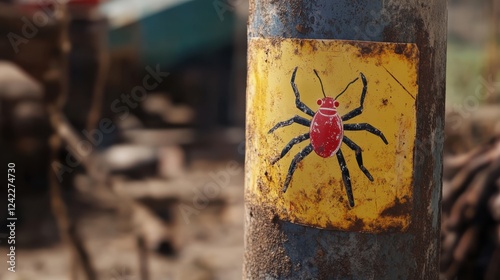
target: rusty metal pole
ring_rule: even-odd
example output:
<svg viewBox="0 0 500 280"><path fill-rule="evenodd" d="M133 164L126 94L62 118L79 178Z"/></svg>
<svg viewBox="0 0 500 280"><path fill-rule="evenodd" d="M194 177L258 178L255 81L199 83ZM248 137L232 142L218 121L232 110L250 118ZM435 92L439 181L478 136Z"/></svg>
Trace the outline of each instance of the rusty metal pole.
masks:
<svg viewBox="0 0 500 280"><path fill-rule="evenodd" d="M445 91L446 27L447 18L446 0L361 1L341 0L284 1L251 0L248 28L249 46L249 73L247 95L247 136L245 192L246 214L245 234L244 279L438 279L441 186ZM357 167L353 151L343 144L342 148L352 177L359 173L362 179L351 180L355 200L348 205L336 157L328 159L336 175L330 175L330 184L317 184L303 189L302 196L308 197L308 188L315 188L317 200L325 199L323 191L329 188L341 189L344 195L337 198L345 209L348 226L333 222L322 225L319 220L327 217L318 214L317 220L305 221L291 215L305 207L298 201L293 201L293 195L302 195L296 191L309 183L308 179L302 179L313 164L322 165L322 159L313 153L299 163L286 193L281 190L290 163L294 157L308 142L298 144L280 161L268 159L263 149L274 146L274 154L279 154L282 148L290 139L286 131L301 129L299 124L284 125L271 134L267 132L276 121L269 115L258 115L257 111L270 111L274 114L309 116L297 110L295 103L282 99L277 106L272 100L273 95L294 98L290 81L298 90L304 103L317 110L317 106L308 99L307 87L314 87L316 97L322 97L317 77L322 78L326 94L334 85L336 93L347 84L348 80L339 81L342 71L336 71L341 65L324 63L313 55L328 44L349 50L359 48L359 54L353 57L366 67L353 70L352 78L359 77L342 98L358 97L362 86L360 72L366 76L368 90L364 113L369 114L376 103L381 113L385 110L383 105L393 102L395 108L405 105L383 98L384 91L376 91L376 75L385 75L392 80L392 88L398 87L397 94L406 95L405 90L414 100L415 135L412 139L413 150L403 158L410 158L411 193L405 204L396 198L392 207L380 212L385 217L405 212L408 223L386 228L371 227L360 219L352 221L356 209L370 203L362 200L361 189L365 187L373 192L383 187L379 177L399 172L397 166L387 170L377 167L376 160L368 163L370 155L378 153L378 148L366 147L372 143L388 148L405 144L397 138L408 132L389 133L392 120L362 119L376 124L388 139L387 146L376 136L365 134L369 141L362 144L366 166L375 178L375 183L368 181ZM401 72L391 71L383 63L391 63L377 57L381 71L369 77L370 56L380 56L375 52L370 42L402 43L417 47L418 51L407 51L415 56L408 59L418 62L414 68L417 76L413 94ZM293 57L305 52L306 47L314 54L303 59L305 66L297 66L296 72L290 65L279 78L281 60L289 60L298 65L303 62ZM396 57L405 51L403 45L384 46ZM347 43L332 41L314 42L324 39L351 41ZM310 176L312 181L326 175ZM335 214L341 207L327 210ZM275 92L268 89L278 83ZM377 217L370 222L377 226Z"/></svg>

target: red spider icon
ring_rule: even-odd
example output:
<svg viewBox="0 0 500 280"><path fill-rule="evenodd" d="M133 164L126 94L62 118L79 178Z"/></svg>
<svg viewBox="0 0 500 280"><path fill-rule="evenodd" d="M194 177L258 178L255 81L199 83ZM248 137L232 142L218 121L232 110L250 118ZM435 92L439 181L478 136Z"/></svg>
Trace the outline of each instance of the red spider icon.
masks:
<svg viewBox="0 0 500 280"><path fill-rule="evenodd" d="M336 155L341 169L343 181L345 186L350 207L355 205L352 191L350 175L344 157L340 148L343 142L351 149L355 152L356 159L359 167L370 181L374 180L372 176L363 164L362 155L362 149L348 137L344 135L344 131L357 131L364 130L380 137L385 144L389 144L382 132L368 123L359 123L345 124L344 122L353 118L359 115L363 112L363 105L367 90L367 80L363 73L360 74L363 85L360 101L360 106L342 116L337 113L337 109L339 105L338 98L347 91L350 85L357 81L359 77L350 82L341 93L334 98L326 96L324 90L322 82L316 70L313 70L320 82L324 98L318 99L317 104L320 106L316 113L300 100L300 95L295 82L295 78L298 67L296 67L293 72L291 79L291 84L295 97L296 108L311 116L312 120L296 115L288 120L277 123L268 133L273 133L277 128L288 126L294 123L309 127L309 132L293 138L284 148L279 156L272 161L273 165L288 153L293 146L310 138L310 144L296 154L291 163L284 184L283 192L286 192L298 163L314 150L320 157L327 158Z"/></svg>

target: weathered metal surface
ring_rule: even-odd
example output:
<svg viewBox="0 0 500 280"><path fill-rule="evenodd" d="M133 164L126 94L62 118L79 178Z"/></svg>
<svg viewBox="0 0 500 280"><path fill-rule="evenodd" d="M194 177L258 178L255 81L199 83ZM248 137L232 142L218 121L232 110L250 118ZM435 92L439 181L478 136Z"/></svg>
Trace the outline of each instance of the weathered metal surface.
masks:
<svg viewBox="0 0 500 280"><path fill-rule="evenodd" d="M255 39L249 40L249 69L247 126L257 140L257 155L246 163L253 172L248 185L249 191L255 194L258 203L274 206L274 210L281 220L322 228L372 232L403 231L408 228L411 216L412 192L413 154L416 131L415 99L417 95L418 50L414 44L399 44L329 40ZM314 122L309 126L293 124L268 133L275 124L298 115L309 120L313 118L295 107L295 97L290 81L296 67L296 75L294 81L300 94L301 101L315 112L315 119L323 115L316 102L323 97L320 81L314 73L315 69L325 86L325 96L336 97L351 81L356 80L338 99L337 115L344 116L359 106L363 88L361 73L366 77L366 93L361 114L342 123L347 124L368 123L383 132L389 144L384 143L379 137L365 130L355 131L344 131L344 135L362 148L363 163L374 180L370 180L358 166L354 151L345 144L341 144L340 148L347 163L355 205L351 207L348 201L339 164L335 156L323 158L312 152L299 163L286 192L282 191L290 164L297 153L312 142L313 138L295 144L285 156L276 162L283 148L293 139L317 127L320 132L327 129L326 125ZM337 139L342 141L342 132Z"/></svg>
<svg viewBox="0 0 500 280"><path fill-rule="evenodd" d="M405 232L377 233L366 233L319 229L283 221L273 205L265 205L252 190L260 185L252 179L259 174L247 164L246 181L246 219L244 279L438 279L439 236L441 187L444 104L446 28L446 2L437 0L397 1L352 1L348 0L326 1L259 1L255 0L250 3L249 37L276 38L337 39L405 43L415 43L419 51L418 90L416 97L416 136L413 166L413 189L411 222ZM259 134L249 126L247 132L247 163L255 161L261 147ZM303 79L301 83L315 80L310 71L302 69L299 73L310 73L305 77L298 74L297 79ZM294 132L282 130L284 142ZM341 82L324 82L326 86L339 86ZM297 114L297 110L291 106L289 115ZM336 65L332 65L325 71L334 71ZM289 57L289 53L283 53L281 57ZM274 143L279 151L277 137ZM260 184L264 188L270 188L265 184ZM289 106L282 102L279 106ZM297 169L296 173L304 170Z"/></svg>

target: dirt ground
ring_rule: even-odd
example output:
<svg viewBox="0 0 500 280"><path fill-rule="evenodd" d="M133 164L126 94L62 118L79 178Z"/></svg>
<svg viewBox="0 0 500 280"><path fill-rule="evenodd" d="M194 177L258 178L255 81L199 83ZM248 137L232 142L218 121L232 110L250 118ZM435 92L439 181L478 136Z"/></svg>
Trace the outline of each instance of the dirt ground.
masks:
<svg viewBox="0 0 500 280"><path fill-rule="evenodd" d="M203 155L197 158L191 154L188 164L182 175L167 179L157 176L134 179L119 174L111 177L110 189L97 187L86 175L75 176L75 191L67 192L65 198L70 208L71 217L77 222L78 231L101 280L140 280L139 265L140 261L147 263L150 279L157 280L180 279L192 280L201 279L241 279L243 247L243 167L241 159L208 159ZM16 274L4 269L0 270L0 279L11 280L31 279L44 280L69 279L71 268L71 254L69 248L60 242L54 220L50 212L49 196L44 195L21 198L19 207L23 211L20 215L16 238L19 245L16 249ZM147 252L145 256L140 256L137 235L144 236ZM0 253L3 257L7 254L7 247L1 246ZM199 154L214 154L213 151L201 149Z"/></svg>

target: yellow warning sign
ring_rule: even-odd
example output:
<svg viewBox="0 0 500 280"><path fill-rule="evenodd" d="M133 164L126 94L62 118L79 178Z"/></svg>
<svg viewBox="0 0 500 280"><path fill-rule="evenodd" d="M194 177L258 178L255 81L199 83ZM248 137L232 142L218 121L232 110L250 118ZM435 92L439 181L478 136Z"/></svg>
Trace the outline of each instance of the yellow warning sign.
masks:
<svg viewBox="0 0 500 280"><path fill-rule="evenodd" d="M247 149L246 162L248 170L246 178L247 199L273 208L281 220L320 228L370 232L404 231L409 227L413 200L413 156L416 133L416 99L418 91L418 50L415 44L406 44L329 40L269 39L254 38L249 41L249 68L247 102Z"/></svg>

